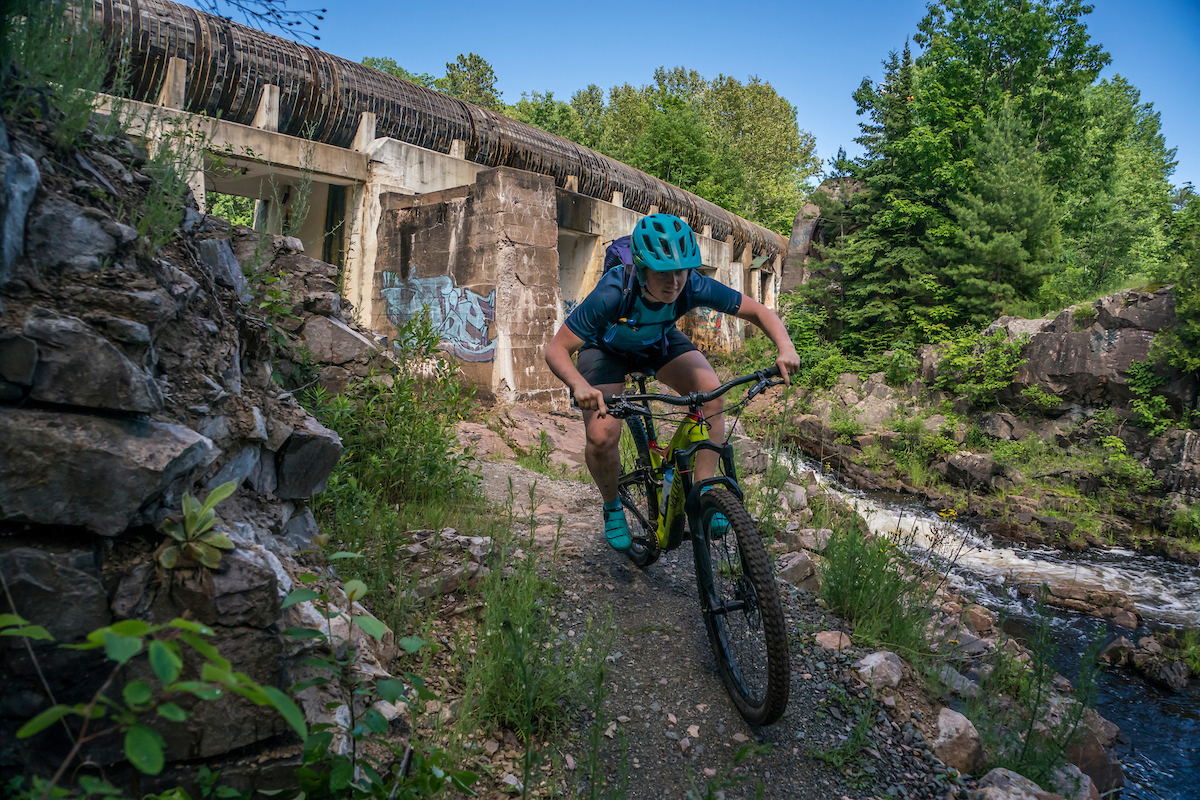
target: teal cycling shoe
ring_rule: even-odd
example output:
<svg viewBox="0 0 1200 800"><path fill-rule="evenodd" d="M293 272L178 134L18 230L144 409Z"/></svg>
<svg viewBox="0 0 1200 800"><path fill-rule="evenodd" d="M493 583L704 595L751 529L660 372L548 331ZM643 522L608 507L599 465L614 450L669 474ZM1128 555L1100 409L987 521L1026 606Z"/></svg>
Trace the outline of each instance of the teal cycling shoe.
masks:
<svg viewBox="0 0 1200 800"><path fill-rule="evenodd" d="M610 546L615 550L623 553L628 552L632 544L632 540L623 509L619 500L611 504L616 507L610 508L608 503L604 503L604 535Z"/></svg>
<svg viewBox="0 0 1200 800"><path fill-rule="evenodd" d="M717 512L710 517L708 531L710 538L716 539L724 536L729 530L730 526L728 520L723 513ZM714 486L710 485L704 488L701 493L706 492Z"/></svg>

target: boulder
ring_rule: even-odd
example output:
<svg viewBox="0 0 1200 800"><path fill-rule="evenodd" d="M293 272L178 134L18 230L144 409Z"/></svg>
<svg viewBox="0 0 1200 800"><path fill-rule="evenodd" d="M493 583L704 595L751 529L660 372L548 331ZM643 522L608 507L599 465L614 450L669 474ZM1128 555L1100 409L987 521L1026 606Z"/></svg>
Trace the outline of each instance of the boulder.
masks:
<svg viewBox="0 0 1200 800"><path fill-rule="evenodd" d="M32 386L34 372L38 362L38 348L35 340L13 333L0 335L0 378L23 387Z"/></svg>
<svg viewBox="0 0 1200 800"><path fill-rule="evenodd" d="M1004 467L996 462L992 454L979 454L962 451L947 458L945 462L945 476L952 484L972 489L979 487L993 487L996 478L1004 475Z"/></svg>
<svg viewBox="0 0 1200 800"><path fill-rule="evenodd" d="M1067 800L1101 800L1100 794L1089 777L1081 772L1075 765L1070 764L1054 771L1049 784Z"/></svg>
<svg viewBox="0 0 1200 800"><path fill-rule="evenodd" d="M818 586L818 580L812 560L804 550L785 554L780 559L776 568L776 574L778 578L785 581L798 588L813 590Z"/></svg>
<svg viewBox="0 0 1200 800"><path fill-rule="evenodd" d="M136 419L120 419L11 408L0 413L0 519L55 525L81 526L107 537L122 532L142 509L185 478L195 468L209 462L216 452L210 440L185 427Z"/></svg>
<svg viewBox="0 0 1200 800"><path fill-rule="evenodd" d="M247 284L240 265L235 257L229 241L223 238L201 240L196 243L201 262L211 270L215 283L233 290L240 297L246 295Z"/></svg>
<svg viewBox="0 0 1200 800"><path fill-rule="evenodd" d="M16 547L0 552L0 568L15 606L23 617L33 624L41 625L61 644L80 642L90 631L112 624L107 591L101 580L96 551L91 548L54 551L29 547ZM17 645L18 639L6 639L6 644Z"/></svg>
<svg viewBox="0 0 1200 800"><path fill-rule="evenodd" d="M1100 793L1105 794L1124 785L1124 776L1122 766L1114 751L1113 746L1120 730L1118 726L1107 720L1092 709L1086 709L1083 718L1084 722L1082 735L1077 743L1069 746L1066 751L1067 760L1076 766L1091 779Z"/></svg>
<svg viewBox="0 0 1200 800"><path fill-rule="evenodd" d="M980 691L979 686L965 677L948 664L944 664L938 672L938 676L946 687L953 693L965 697L972 698L978 696Z"/></svg>
<svg viewBox="0 0 1200 800"><path fill-rule="evenodd" d="M7 283L12 273L16 260L24 249L27 214L33 201L40 179L40 173L35 160L25 153L12 155L6 152L0 152L0 240L0 287Z"/></svg>
<svg viewBox="0 0 1200 800"><path fill-rule="evenodd" d="M277 454L277 485L275 491L276 496L282 499L303 499L324 490L328 476L339 460L343 449L340 438L337 433L323 426L314 418L307 416L301 426L294 430Z"/></svg>
<svg viewBox="0 0 1200 800"><path fill-rule="evenodd" d="M48 403L149 414L162 411L164 403L160 389L152 377L132 362L116 347L80 319L35 306L23 326L24 338L37 342L37 362L30 391L31 399Z"/></svg>
<svg viewBox="0 0 1200 800"><path fill-rule="evenodd" d="M1097 658L1104 663L1119 666L1131 665L1134 648L1133 643L1123 636L1119 636L1103 648Z"/></svg>
<svg viewBox="0 0 1200 800"><path fill-rule="evenodd" d="M313 317L305 323L302 335L305 345L313 354L317 361L327 365L342 365L356 361L364 364L379 352L374 343L339 320L328 317Z"/></svg>
<svg viewBox="0 0 1200 800"><path fill-rule="evenodd" d="M1005 768L997 768L990 771L979 780L977 790L970 795L973 800L1066 800L1060 795L1046 791L1033 781Z"/></svg>
<svg viewBox="0 0 1200 800"><path fill-rule="evenodd" d="M937 718L938 734L932 746L934 754L948 766L956 769L963 773L974 774L983 761L983 751L980 737L973 723L962 714L949 708L942 707Z"/></svg>
<svg viewBox="0 0 1200 800"><path fill-rule="evenodd" d="M1019 440L1029 435L1032 429L1030 425L1007 413L998 412L986 414L979 418L978 424L981 431L985 434L1006 441Z"/></svg>
<svg viewBox="0 0 1200 800"><path fill-rule="evenodd" d="M55 274L99 271L117 259L121 251L137 240L137 232L133 228L115 221L97 210L81 206L53 194L46 194L43 200L35 204L27 219L25 250L32 265L44 272Z"/></svg>
<svg viewBox="0 0 1200 800"><path fill-rule="evenodd" d="M795 511L808 507L808 497L806 489L793 483L785 483L780 493L781 497L786 500L791 510Z"/></svg>
<svg viewBox="0 0 1200 800"><path fill-rule="evenodd" d="M1128 367L1134 362L1146 361L1155 333L1172 327L1176 323L1174 299L1169 287L1152 293L1127 290L1102 299L1093 305L1094 314L1082 319L1076 309L1067 309L1042 331L1033 335L1022 354L1027 359L1015 376L1012 391L1017 394L1025 387L1036 385L1067 400L1093 405L1127 402L1132 396L1128 383ZM1194 407L1197 389L1194 377L1171 371L1164 371L1167 383L1158 389L1177 409Z"/></svg>
<svg viewBox="0 0 1200 800"><path fill-rule="evenodd" d="M860 678L875 691L888 687L893 688L899 685L903 678L903 661L896 655L888 651L880 651L868 655L854 664Z"/></svg>
<svg viewBox="0 0 1200 800"><path fill-rule="evenodd" d="M965 621L969 629L973 631L976 635L986 635L992 631L998 618L996 614L983 606L974 604L967 608Z"/></svg>
<svg viewBox="0 0 1200 800"><path fill-rule="evenodd" d="M216 613L216 624L229 627L245 626L265 629L275 623L280 613L280 601L278 585L274 571L253 550L240 548L223 555L219 568L213 572L213 603Z"/></svg>

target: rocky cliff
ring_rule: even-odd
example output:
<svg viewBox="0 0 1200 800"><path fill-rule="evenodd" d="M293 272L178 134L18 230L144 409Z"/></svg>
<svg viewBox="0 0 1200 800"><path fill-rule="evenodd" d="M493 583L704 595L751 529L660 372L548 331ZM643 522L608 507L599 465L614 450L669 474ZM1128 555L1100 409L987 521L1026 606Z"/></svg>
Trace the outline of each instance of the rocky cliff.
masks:
<svg viewBox="0 0 1200 800"><path fill-rule="evenodd" d="M309 601L280 610L318 530L307 501L321 490L343 451L339 436L308 414L274 377L321 381L336 392L352 377L385 364L386 342L356 329L335 288L336 267L306 257L298 239L256 234L201 215L178 198L158 198L176 209L164 247L154 250L139 210L156 187L145 171L148 154L128 138L86 133L78 150L61 152L44 124L0 126L0 414L0 573L5 587L0 613L13 612L47 629L58 643L79 643L89 631L126 619L160 623L182 616L212 628L212 642L234 668L264 685L286 688L305 676L302 662L311 648L281 637L280 631L321 618ZM122 772L120 747L103 737L83 754L113 779L144 791L173 784L195 758L225 770L224 782L241 787L280 788L290 782L300 744L278 713L232 697L188 707L195 714L186 726L161 724L169 764L155 783ZM14 738L19 724L56 702L87 701L106 676L101 651L68 650L43 641L29 651L18 637L0 638L0 774L53 771L69 743L56 727L30 740ZM218 524L235 545L216 566L164 568L153 554L165 538L159 523L179 510L184 492L198 498L232 480L239 488L217 508ZM360 642L361 669L382 675L391 637ZM328 697L313 687L299 697L309 721L329 721ZM117 677L119 685L147 669L137 658ZM301 345L310 354L298 365L284 356Z"/></svg>

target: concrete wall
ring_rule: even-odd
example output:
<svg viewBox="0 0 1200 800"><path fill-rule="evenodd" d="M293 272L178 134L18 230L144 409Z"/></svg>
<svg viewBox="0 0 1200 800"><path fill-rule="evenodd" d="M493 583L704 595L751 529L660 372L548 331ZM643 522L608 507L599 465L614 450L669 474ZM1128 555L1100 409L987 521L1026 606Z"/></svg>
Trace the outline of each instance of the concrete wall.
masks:
<svg viewBox="0 0 1200 800"><path fill-rule="evenodd" d="M545 367L543 352L561 317L561 294L558 283L558 239L552 178L509 168L482 170L472 185L419 195L391 193L380 196L381 212L375 235L376 249L372 294L378 299L367 325L389 335L425 308L441 332L443 349L457 357L468 381L486 393L508 400L522 399L562 404L567 392Z"/></svg>

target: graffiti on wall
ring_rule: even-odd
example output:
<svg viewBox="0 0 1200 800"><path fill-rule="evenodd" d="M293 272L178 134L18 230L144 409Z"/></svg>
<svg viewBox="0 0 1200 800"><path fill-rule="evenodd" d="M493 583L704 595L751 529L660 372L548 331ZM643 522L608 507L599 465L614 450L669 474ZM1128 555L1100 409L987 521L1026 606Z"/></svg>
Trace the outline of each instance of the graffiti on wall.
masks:
<svg viewBox="0 0 1200 800"><path fill-rule="evenodd" d="M380 293L385 305L387 318L393 324L399 326L415 317L424 309L428 309L432 324L439 332L442 349L467 362L488 362L495 358L496 341L489 337L489 324L495 320L495 292L494 288L486 297L466 288L455 286L449 276L403 279L396 273L384 271L382 275L383 287Z"/></svg>
<svg viewBox="0 0 1200 800"><path fill-rule="evenodd" d="M722 314L712 309L702 307L690 310L685 318L686 333L698 346L715 349L727 346L722 342Z"/></svg>

